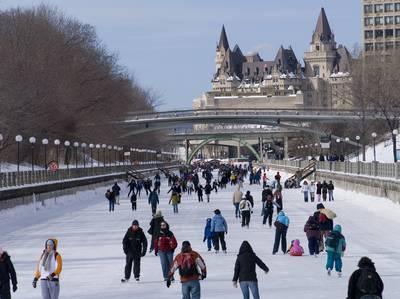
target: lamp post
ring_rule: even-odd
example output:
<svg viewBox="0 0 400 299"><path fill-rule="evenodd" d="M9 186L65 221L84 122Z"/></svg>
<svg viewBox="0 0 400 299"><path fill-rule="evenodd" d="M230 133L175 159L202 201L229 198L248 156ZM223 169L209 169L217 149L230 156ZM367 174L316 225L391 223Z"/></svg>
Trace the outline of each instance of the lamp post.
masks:
<svg viewBox="0 0 400 299"><path fill-rule="evenodd" d="M49 139L44 138L43 140L42 138L42 143L44 147L44 169L47 169L47 146L49 141L47 140Z"/></svg>
<svg viewBox="0 0 400 299"><path fill-rule="evenodd" d="M73 145L75 149L75 163L77 169L78 167L78 150L79 144L78 142L74 142Z"/></svg>
<svg viewBox="0 0 400 299"><path fill-rule="evenodd" d="M114 165L117 165L117 153L118 147L117 146L113 146L114 152Z"/></svg>
<svg viewBox="0 0 400 299"><path fill-rule="evenodd" d="M373 138L373 150L374 158L374 162L376 162L376 141L377 133L373 132L371 135Z"/></svg>
<svg viewBox="0 0 400 299"><path fill-rule="evenodd" d="M359 157L360 153L359 152L359 148L360 136L358 135L356 136L357 146L357 162L359 162Z"/></svg>
<svg viewBox="0 0 400 299"><path fill-rule="evenodd" d="M112 151L113 147L110 145L108 145L108 164L110 167L112 163L111 162Z"/></svg>
<svg viewBox="0 0 400 299"><path fill-rule="evenodd" d="M336 142L338 144L338 148L337 146L339 153L340 156L340 146L341 140L342 139L338 138L337 137Z"/></svg>
<svg viewBox="0 0 400 299"><path fill-rule="evenodd" d="M347 144L348 144L350 140L349 137L345 137L346 146L345 147L346 156L346 160L349 160L348 149L347 151L348 147Z"/></svg>
<svg viewBox="0 0 400 299"><path fill-rule="evenodd" d="M31 137L29 138L29 142L31 145L31 161L32 173L34 170L34 144L36 143L36 139L35 137Z"/></svg>
<svg viewBox="0 0 400 299"><path fill-rule="evenodd" d="M19 172L20 158L20 142L22 142L23 138L21 135L17 135L15 138L16 143L17 141L17 172Z"/></svg>
<svg viewBox="0 0 400 299"><path fill-rule="evenodd" d="M89 144L90 151L91 163L91 168L93 168L93 152L94 144Z"/></svg>
<svg viewBox="0 0 400 299"><path fill-rule="evenodd" d="M82 143L81 145L83 153L83 165L85 169L86 167L86 161L85 150L87 145L86 143Z"/></svg>
<svg viewBox="0 0 400 299"><path fill-rule="evenodd" d="M100 150L101 146L100 144L96 144L96 146L95 146L97 150L97 166L100 167Z"/></svg>
<svg viewBox="0 0 400 299"><path fill-rule="evenodd" d="M394 129L392 132L394 137L393 140L394 144L396 147L396 152L397 150L397 135L399 135L399 131L398 129ZM398 161L397 158L397 153L394 153L394 162L396 163Z"/></svg>
<svg viewBox="0 0 400 299"><path fill-rule="evenodd" d="M60 141L59 139L55 139L54 142L54 143L56 146L56 160L58 166L59 163L59 149Z"/></svg>
<svg viewBox="0 0 400 299"><path fill-rule="evenodd" d="M4 135L0 134L0 150L2 148L3 136ZM1 171L1 158L0 160L0 173Z"/></svg>
<svg viewBox="0 0 400 299"><path fill-rule="evenodd" d="M67 166L68 171L69 169L69 164L70 160L69 157L70 158L68 154L69 152L70 143L69 141L65 141L64 144L64 145L66 148L66 153L65 157L67 158L65 162L67 163L65 163Z"/></svg>
<svg viewBox="0 0 400 299"><path fill-rule="evenodd" d="M106 150L107 146L106 144L102 144L102 146L101 146L103 150L103 167L105 167L106 163Z"/></svg>

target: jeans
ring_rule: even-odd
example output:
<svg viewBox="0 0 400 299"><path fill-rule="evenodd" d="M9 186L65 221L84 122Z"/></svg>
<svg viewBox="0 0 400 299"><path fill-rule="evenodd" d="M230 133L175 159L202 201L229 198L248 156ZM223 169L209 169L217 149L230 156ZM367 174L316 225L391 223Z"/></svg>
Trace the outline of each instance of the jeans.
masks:
<svg viewBox="0 0 400 299"><path fill-rule="evenodd" d="M219 242L221 242L221 246L224 251L226 250L225 233L226 232L215 232L214 235L214 248L217 252L219 249Z"/></svg>
<svg viewBox="0 0 400 299"><path fill-rule="evenodd" d="M304 202L308 202L308 192L304 192Z"/></svg>
<svg viewBox="0 0 400 299"><path fill-rule="evenodd" d="M212 237L208 237L210 238L207 238L207 247L210 251L211 250L213 242L213 238Z"/></svg>
<svg viewBox="0 0 400 299"><path fill-rule="evenodd" d="M342 270L342 263L341 254L333 252L329 252L328 250L327 254L327 258L326 269L333 269L333 266L335 266L335 270L338 272L341 272Z"/></svg>
<svg viewBox="0 0 400 299"><path fill-rule="evenodd" d="M264 226L267 222L268 219L268 223L270 227L272 226L273 210L270 210L264 209L263 216L263 224Z"/></svg>
<svg viewBox="0 0 400 299"><path fill-rule="evenodd" d="M173 252L171 251L166 252L160 251L159 250L158 255L159 255L162 269L164 280L167 280L168 278L168 274L173 261Z"/></svg>
<svg viewBox="0 0 400 299"><path fill-rule="evenodd" d="M203 202L203 196L202 195L198 195L198 200L199 202Z"/></svg>
<svg viewBox="0 0 400 299"><path fill-rule="evenodd" d="M110 200L109 201L109 212L114 211L114 205L115 205L114 201Z"/></svg>
<svg viewBox="0 0 400 299"><path fill-rule="evenodd" d="M310 192L311 203L312 202L314 202L315 197L315 193L314 192Z"/></svg>
<svg viewBox="0 0 400 299"><path fill-rule="evenodd" d="M308 239L308 246L310 255L315 255L319 254L319 242L317 238L313 237Z"/></svg>
<svg viewBox="0 0 400 299"><path fill-rule="evenodd" d="M287 241L286 239L287 229L276 229L274 246L273 249L273 254L277 253L278 252L279 246L280 240L281 242L281 248L283 253L286 254L287 248Z"/></svg>
<svg viewBox="0 0 400 299"><path fill-rule="evenodd" d="M247 226L249 226L251 216L251 212L249 211L243 211L241 212L242 218L242 227Z"/></svg>
<svg viewBox="0 0 400 299"><path fill-rule="evenodd" d="M156 203L154 206L153 204L151 205L152 215L156 214L157 207Z"/></svg>
<svg viewBox="0 0 400 299"><path fill-rule="evenodd" d="M182 299L200 299L201 293L200 282L197 280L193 280L191 281L185 282L181 284L182 286Z"/></svg>
<svg viewBox="0 0 400 299"><path fill-rule="evenodd" d="M45 299L57 299L59 298L60 288L59 281L53 281L45 280L41 280L40 285L41 283L41 290L42 298Z"/></svg>
<svg viewBox="0 0 400 299"><path fill-rule="evenodd" d="M329 201L334 201L333 194L333 190L328 190Z"/></svg>
<svg viewBox="0 0 400 299"><path fill-rule="evenodd" d="M211 201L210 200L210 194L206 194L207 202Z"/></svg>
<svg viewBox="0 0 400 299"><path fill-rule="evenodd" d="M133 265L133 270L134 278L139 278L140 276L140 260L141 260L140 256L138 256L126 255L125 277L127 279L129 279L131 275L132 267L132 263Z"/></svg>
<svg viewBox="0 0 400 299"><path fill-rule="evenodd" d="M235 214L236 218L240 217L241 216L240 213L239 207L239 203L234 203L235 209Z"/></svg>
<svg viewBox="0 0 400 299"><path fill-rule="evenodd" d="M260 299L257 281L241 281L240 283L240 287L243 295L243 299L249 299L250 297L250 292L249 292L250 290L252 294L254 299Z"/></svg>
<svg viewBox="0 0 400 299"><path fill-rule="evenodd" d="M136 210L137 209L137 205L136 202L132 202L132 210Z"/></svg>
<svg viewBox="0 0 400 299"><path fill-rule="evenodd" d="M174 204L172 205L173 207L173 211L174 213L178 213L178 204Z"/></svg>

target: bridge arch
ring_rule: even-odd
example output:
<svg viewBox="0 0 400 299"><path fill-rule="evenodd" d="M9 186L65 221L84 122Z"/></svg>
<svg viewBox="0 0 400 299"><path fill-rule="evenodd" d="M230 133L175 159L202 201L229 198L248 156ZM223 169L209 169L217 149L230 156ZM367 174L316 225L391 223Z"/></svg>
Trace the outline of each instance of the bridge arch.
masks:
<svg viewBox="0 0 400 299"><path fill-rule="evenodd" d="M241 145L246 147L247 148L254 154L258 161L262 162L262 159L257 151L247 142L243 140L238 138L226 137L218 137L214 136L208 138L204 140L198 145L196 147L188 156L186 162L187 165L189 165L195 156L199 151L202 148L206 145L213 141L225 141L227 140L239 142Z"/></svg>

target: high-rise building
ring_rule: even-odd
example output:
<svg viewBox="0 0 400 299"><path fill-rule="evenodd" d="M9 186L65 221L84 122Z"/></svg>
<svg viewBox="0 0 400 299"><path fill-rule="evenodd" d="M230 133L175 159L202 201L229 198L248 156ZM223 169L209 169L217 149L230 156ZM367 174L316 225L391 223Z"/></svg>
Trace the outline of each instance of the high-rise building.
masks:
<svg viewBox="0 0 400 299"><path fill-rule="evenodd" d="M382 0L362 0L363 8L362 6L363 16L363 46L365 52L382 51L389 51L396 48L400 48L400 1Z"/></svg>

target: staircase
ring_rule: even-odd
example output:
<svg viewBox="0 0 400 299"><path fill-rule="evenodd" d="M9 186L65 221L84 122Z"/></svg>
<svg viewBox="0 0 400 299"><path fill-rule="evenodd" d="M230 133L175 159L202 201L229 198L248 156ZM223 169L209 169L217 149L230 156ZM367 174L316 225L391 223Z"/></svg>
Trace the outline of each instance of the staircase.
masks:
<svg viewBox="0 0 400 299"><path fill-rule="evenodd" d="M297 170L295 174L288 178L288 180L295 179L299 180L297 181L299 182L303 180L308 177L316 171L316 161L311 161L307 166L302 169Z"/></svg>

